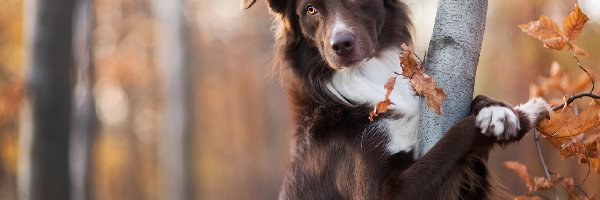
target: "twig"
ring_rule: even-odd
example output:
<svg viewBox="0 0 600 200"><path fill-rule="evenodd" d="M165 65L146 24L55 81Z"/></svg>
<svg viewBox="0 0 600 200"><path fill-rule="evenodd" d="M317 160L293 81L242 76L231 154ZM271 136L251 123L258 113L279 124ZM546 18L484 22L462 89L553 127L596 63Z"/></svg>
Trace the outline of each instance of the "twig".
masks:
<svg viewBox="0 0 600 200"><path fill-rule="evenodd" d="M552 180L550 173L551 175L551 173L546 163L540 147L539 141L540 137L538 136L537 131L535 128L533 131L534 135L534 139L536 146L538 154L540 161L543 166L545 173L548 179L548 180ZM552 190L556 200L560 200L557 194L556 188L553 186L552 185Z"/></svg>
<svg viewBox="0 0 600 200"><path fill-rule="evenodd" d="M590 97L596 99L600 99L600 95L595 94L591 93L580 93L575 95L574 95L567 99L563 104L553 107L553 111L556 111L561 109L573 102L575 100L584 97ZM592 82L593 84L593 81Z"/></svg>
<svg viewBox="0 0 600 200"><path fill-rule="evenodd" d="M575 53L573 52L571 52L573 57L576 61L579 68L583 70L588 76L590 79L592 83L592 87L589 93L593 93L593 92L595 88L595 81L594 81L592 76L591 75L581 64L579 59Z"/></svg>
<svg viewBox="0 0 600 200"><path fill-rule="evenodd" d="M589 157L587 155L583 155L588 159L587 166L587 173L585 177L581 182L581 183L575 185L576 188L588 198L590 198L589 196L581 187L587 180L589 177L591 169L591 165L589 161Z"/></svg>

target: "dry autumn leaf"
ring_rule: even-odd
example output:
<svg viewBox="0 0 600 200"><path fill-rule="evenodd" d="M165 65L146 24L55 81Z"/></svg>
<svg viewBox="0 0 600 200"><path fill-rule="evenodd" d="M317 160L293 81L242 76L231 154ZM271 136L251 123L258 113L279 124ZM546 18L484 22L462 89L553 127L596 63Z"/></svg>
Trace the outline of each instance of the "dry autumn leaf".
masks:
<svg viewBox="0 0 600 200"><path fill-rule="evenodd" d="M578 54L584 57L588 57L590 55L583 49L582 49L579 47L573 44L569 44L569 50L574 53L577 54Z"/></svg>
<svg viewBox="0 0 600 200"><path fill-rule="evenodd" d="M585 24L589 20L588 16L583 13L578 4L579 3L575 3L575 5L572 11L563 21L563 25L564 33L565 37L569 39L569 40L573 40L577 38L582 31Z"/></svg>
<svg viewBox="0 0 600 200"><path fill-rule="evenodd" d="M541 16L539 20L530 22L526 24L519 25L522 31L533 37L535 37L544 43L545 47L558 50L562 50L568 42L562 35L559 27L557 23L545 16Z"/></svg>
<svg viewBox="0 0 600 200"><path fill-rule="evenodd" d="M426 103L428 107L433 109L438 115L442 115L441 107L443 102L447 97L447 96L441 87L436 87L436 85L432 78L420 71L414 74L411 79L411 83L414 90L418 95L425 97Z"/></svg>
<svg viewBox="0 0 600 200"><path fill-rule="evenodd" d="M546 179L548 178L542 177L534 177L533 183L534 181L534 187L533 191L544 190L548 190L550 189L560 182L562 178L560 177L555 177L551 180Z"/></svg>
<svg viewBox="0 0 600 200"><path fill-rule="evenodd" d="M556 147L561 148L564 143L570 140L570 138L584 133L592 129L600 127L600 101L594 99L587 108L580 111L578 115L575 114L572 105L565 108L551 113L549 120L545 120L540 123L537 128L544 135L548 141Z"/></svg>
<svg viewBox="0 0 600 200"><path fill-rule="evenodd" d="M557 50L561 50L567 47L572 52L584 56L588 55L586 51L570 43L570 41L575 40L581 33L585 24L590 19L581 10L576 2L576 4L572 11L563 21L563 26L564 32L561 32L559 25L557 23L545 16L541 16L539 20L528 22L530 23L519 25L519 28L524 32L533 37L535 37L544 43L544 47Z"/></svg>
<svg viewBox="0 0 600 200"><path fill-rule="evenodd" d="M384 100L377 103L373 111L370 112L369 117L369 121L373 121L375 117L377 117L379 114L387 112L389 106L393 104L390 99L390 96L394 88L396 81L397 75L393 77L389 78L384 87L386 89L386 93L385 98Z"/></svg>
<svg viewBox="0 0 600 200"><path fill-rule="evenodd" d="M518 196L513 199L515 200L542 200L542 198L538 196Z"/></svg>
<svg viewBox="0 0 600 200"><path fill-rule="evenodd" d="M527 166L524 165L518 162L512 161L508 161L503 164L507 167L507 168L515 172L523 180L530 191L532 191L534 187L534 183L531 178L527 170Z"/></svg>
<svg viewBox="0 0 600 200"><path fill-rule="evenodd" d="M552 62L550 69L550 75L547 77L538 77L537 83L530 85L529 92L531 98L538 97L543 97L552 105L558 105L564 103L563 100L565 94L575 94L583 92L588 92L591 87L593 78L593 73L591 78L585 73L581 73L579 77L575 80L571 80L567 72L556 62Z"/></svg>
<svg viewBox="0 0 600 200"><path fill-rule="evenodd" d="M402 66L402 75L406 78L410 79L412 87L416 94L425 98L427 106L435 111L438 115L442 115L441 107L444 101L447 97L447 95L442 88L436 86L435 82L429 75L425 74L423 65L412 57L412 48L408 47L406 44L402 44L403 53L401 54L400 58Z"/></svg>
<svg viewBox="0 0 600 200"><path fill-rule="evenodd" d="M404 50L401 54L400 60L402 67L402 75L405 77L412 77L416 72L420 71L418 62L416 61L412 55L413 51L413 49L405 44L403 43L400 47Z"/></svg>
<svg viewBox="0 0 600 200"><path fill-rule="evenodd" d="M417 61L413 56L412 48L403 43L401 46L403 50L400 56L400 62L402 71L401 75L410 80L412 87L416 94L425 98L427 106L435 111L438 115L442 115L441 107L443 102L447 97L447 96L442 88L436 86L435 82L431 77L424 73L424 68L421 62ZM373 110L369 113L369 120L373 121L378 115L387 111L389 106L393 104L389 98L396 82L397 75L388 79L385 85L386 93L384 100L377 103Z"/></svg>

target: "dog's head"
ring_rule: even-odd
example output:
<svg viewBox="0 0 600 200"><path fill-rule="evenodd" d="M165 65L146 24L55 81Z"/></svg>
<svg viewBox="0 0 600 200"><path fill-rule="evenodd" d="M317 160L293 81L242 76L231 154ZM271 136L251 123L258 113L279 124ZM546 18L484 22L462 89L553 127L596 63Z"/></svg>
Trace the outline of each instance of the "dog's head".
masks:
<svg viewBox="0 0 600 200"><path fill-rule="evenodd" d="M349 67L378 55L379 51L391 46L399 46L402 42L410 43L411 38L409 30L410 24L408 17L406 6L398 0L267 0L270 9L281 20L285 34L289 36L285 39L294 41L303 40L308 40L312 47L318 49L319 54L331 68L336 69L343 67ZM242 8L249 8L257 0L242 0Z"/></svg>

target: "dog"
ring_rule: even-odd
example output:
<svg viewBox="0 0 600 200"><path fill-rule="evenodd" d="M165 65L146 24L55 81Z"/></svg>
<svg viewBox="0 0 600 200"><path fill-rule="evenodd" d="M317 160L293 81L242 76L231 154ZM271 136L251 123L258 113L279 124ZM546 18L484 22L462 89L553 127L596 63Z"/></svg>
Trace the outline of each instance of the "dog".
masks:
<svg viewBox="0 0 600 200"><path fill-rule="evenodd" d="M398 79L390 98L393 103L389 111L370 122L368 116L375 103L381 100L386 92L383 86L388 78L401 70L399 58L401 43L412 44L411 23L407 6L399 0L266 0L271 12L276 19L276 50L274 60L281 74L281 81L288 93L293 106L294 120L297 126L292 144L292 158L279 195L281 199L493 199L495 185L485 163L494 144L505 145L519 140L542 119L547 118L550 110L549 105L541 99L533 99L517 107L483 96L476 97L473 101L471 114L449 129L443 137L426 155L417 159L414 152L416 143L419 117L419 100L406 79ZM256 0L242 0L243 9L251 7Z"/></svg>

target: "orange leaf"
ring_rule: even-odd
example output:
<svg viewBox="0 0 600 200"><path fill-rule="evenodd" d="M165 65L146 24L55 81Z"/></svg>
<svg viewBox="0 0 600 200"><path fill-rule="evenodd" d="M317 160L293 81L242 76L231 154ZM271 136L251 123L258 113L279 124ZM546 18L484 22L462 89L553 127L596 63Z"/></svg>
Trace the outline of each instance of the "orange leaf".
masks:
<svg viewBox="0 0 600 200"><path fill-rule="evenodd" d="M538 126L538 129L555 147L560 148L564 142L575 136L582 134L592 129L600 127L600 101L596 100L593 100L590 105L579 113L579 115L575 115L572 106L550 113L550 119L542 121Z"/></svg>
<svg viewBox="0 0 600 200"><path fill-rule="evenodd" d="M394 86L396 82L396 76L389 78L384 87L386 89L386 93L385 98L384 100L377 103L373 111L370 112L369 117L369 121L373 121L375 117L377 117L379 114L387 112L388 108L393 104L390 99L390 96L394 88Z"/></svg>
<svg viewBox="0 0 600 200"><path fill-rule="evenodd" d="M530 176L527 171L527 166L524 165L518 162L512 161L508 161L503 164L507 167L507 168L515 172L525 183L531 192L533 189L534 184Z"/></svg>
<svg viewBox="0 0 600 200"><path fill-rule="evenodd" d="M400 58L402 69L402 75L405 77L409 78L418 71L420 71L419 66L420 66L418 62L413 58L412 53L413 49L405 44L404 43L400 46L403 50L403 51Z"/></svg>
<svg viewBox="0 0 600 200"><path fill-rule="evenodd" d="M583 49L582 49L579 47L573 44L570 44L569 46L569 50L573 53L578 54L584 57L588 57L590 55Z"/></svg>
<svg viewBox="0 0 600 200"><path fill-rule="evenodd" d="M578 4L579 3L575 3L575 6L570 14L564 19L563 24L564 34L569 40L573 40L577 38L580 34L585 24L589 20L588 16L583 13Z"/></svg>
<svg viewBox="0 0 600 200"><path fill-rule="evenodd" d="M544 45L544 47L557 50L561 50L565 48L569 43L567 42L569 41L562 37L551 37L553 38L541 39Z"/></svg>
<svg viewBox="0 0 600 200"><path fill-rule="evenodd" d="M542 200L542 198L538 196L518 196L513 199L515 200Z"/></svg>
<svg viewBox="0 0 600 200"><path fill-rule="evenodd" d="M403 52L400 57L402 66L402 75L406 78L410 79L413 89L416 93L418 95L425 97L427 106L433 109L438 115L442 114L441 108L443 101L448 97L445 93L442 88L436 86L435 82L431 77L424 73L424 69L421 63L415 60L412 55L412 48L408 47L406 44L402 44Z"/></svg>
<svg viewBox="0 0 600 200"><path fill-rule="evenodd" d="M544 47L560 50L564 48L568 42L562 35L559 27L557 23L545 16L541 16L539 20L530 22L526 24L519 25L522 31L533 37L537 38L544 43Z"/></svg>
<svg viewBox="0 0 600 200"><path fill-rule="evenodd" d="M578 93L586 91L589 91L590 85L591 87L592 79L585 73L581 73L580 76L576 82L571 84L567 91L570 93L575 94L573 93ZM591 76L594 77L595 80L595 76Z"/></svg>
<svg viewBox="0 0 600 200"><path fill-rule="evenodd" d="M426 74L420 71L419 71L412 75L411 82L412 86L415 92L419 95L425 97L427 105L435 111L438 115L442 115L441 107L443 102L447 97L447 95L442 88L436 86L436 84L432 78Z"/></svg>
<svg viewBox="0 0 600 200"><path fill-rule="evenodd" d="M548 180L547 178L543 177L534 177L534 187L533 191L542 190L546 190L550 189L556 185L557 184L558 184L561 178L559 177L554 177L553 180Z"/></svg>
<svg viewBox="0 0 600 200"><path fill-rule="evenodd" d="M565 159L572 156L577 155L586 155L586 145L582 143L578 142L573 142L566 144L561 150L560 148L560 153L562 158Z"/></svg>

